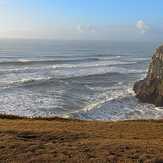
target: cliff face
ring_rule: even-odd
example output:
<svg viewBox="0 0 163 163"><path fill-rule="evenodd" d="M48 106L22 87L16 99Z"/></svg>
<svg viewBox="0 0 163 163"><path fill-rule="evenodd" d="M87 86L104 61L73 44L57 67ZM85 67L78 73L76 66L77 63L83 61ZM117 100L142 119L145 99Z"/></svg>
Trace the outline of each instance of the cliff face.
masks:
<svg viewBox="0 0 163 163"><path fill-rule="evenodd" d="M147 77L143 80L136 82L134 86L134 90L136 94L136 96L140 101L145 102L151 103L156 105L157 106L163 106L163 45L158 48L152 58L150 63L148 72Z"/></svg>

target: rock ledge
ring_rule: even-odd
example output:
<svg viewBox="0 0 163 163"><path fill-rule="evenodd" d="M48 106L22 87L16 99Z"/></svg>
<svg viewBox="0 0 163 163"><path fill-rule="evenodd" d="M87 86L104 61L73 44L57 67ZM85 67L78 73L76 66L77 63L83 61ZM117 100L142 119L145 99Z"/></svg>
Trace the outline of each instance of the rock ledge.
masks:
<svg viewBox="0 0 163 163"><path fill-rule="evenodd" d="M152 58L150 63L148 73L145 79L137 82L135 83L134 88L133 88L136 94L136 96L140 101L149 103L154 104L157 106L163 106L163 45L156 49L155 53Z"/></svg>

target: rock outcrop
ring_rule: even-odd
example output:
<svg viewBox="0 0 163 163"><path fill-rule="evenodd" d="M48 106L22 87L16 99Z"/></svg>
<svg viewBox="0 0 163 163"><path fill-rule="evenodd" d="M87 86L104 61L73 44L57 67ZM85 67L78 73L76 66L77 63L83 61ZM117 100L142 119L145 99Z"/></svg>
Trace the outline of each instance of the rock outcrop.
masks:
<svg viewBox="0 0 163 163"><path fill-rule="evenodd" d="M145 79L140 81L136 82L134 86L134 90L136 94L136 96L140 101L149 103L154 104L157 106L163 106L163 45L157 49L151 60L149 67L148 73Z"/></svg>

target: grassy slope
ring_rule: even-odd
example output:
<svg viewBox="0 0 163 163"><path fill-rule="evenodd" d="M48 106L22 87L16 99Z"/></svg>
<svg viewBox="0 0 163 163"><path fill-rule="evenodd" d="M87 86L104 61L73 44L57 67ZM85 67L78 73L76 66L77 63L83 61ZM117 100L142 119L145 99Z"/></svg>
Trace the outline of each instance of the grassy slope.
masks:
<svg viewBox="0 0 163 163"><path fill-rule="evenodd" d="M163 155L163 121L137 121L115 122L99 122L68 120L58 118L42 120L21 119L14 117L8 117L11 119L6 119L6 117L1 116L0 123L0 160L13 160L17 163L20 159L23 162L30 162L34 161L39 162L42 160L48 160L52 162L76 162L76 160L80 160L82 162L95 162L101 160L108 162L110 160L129 160L129 162L134 162L134 160L142 160L144 163L144 160L153 160L154 163L157 158L157 162Z"/></svg>

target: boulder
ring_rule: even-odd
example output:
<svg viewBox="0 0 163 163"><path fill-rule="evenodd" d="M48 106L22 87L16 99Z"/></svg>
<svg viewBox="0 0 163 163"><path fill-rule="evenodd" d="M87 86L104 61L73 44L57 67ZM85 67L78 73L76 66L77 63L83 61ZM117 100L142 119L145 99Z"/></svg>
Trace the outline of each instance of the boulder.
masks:
<svg viewBox="0 0 163 163"><path fill-rule="evenodd" d="M145 79L140 81L136 82L133 89L134 89L136 96L140 101L149 103L154 104L157 106L163 106L163 45L156 49L155 53L152 58L149 66L148 73Z"/></svg>

